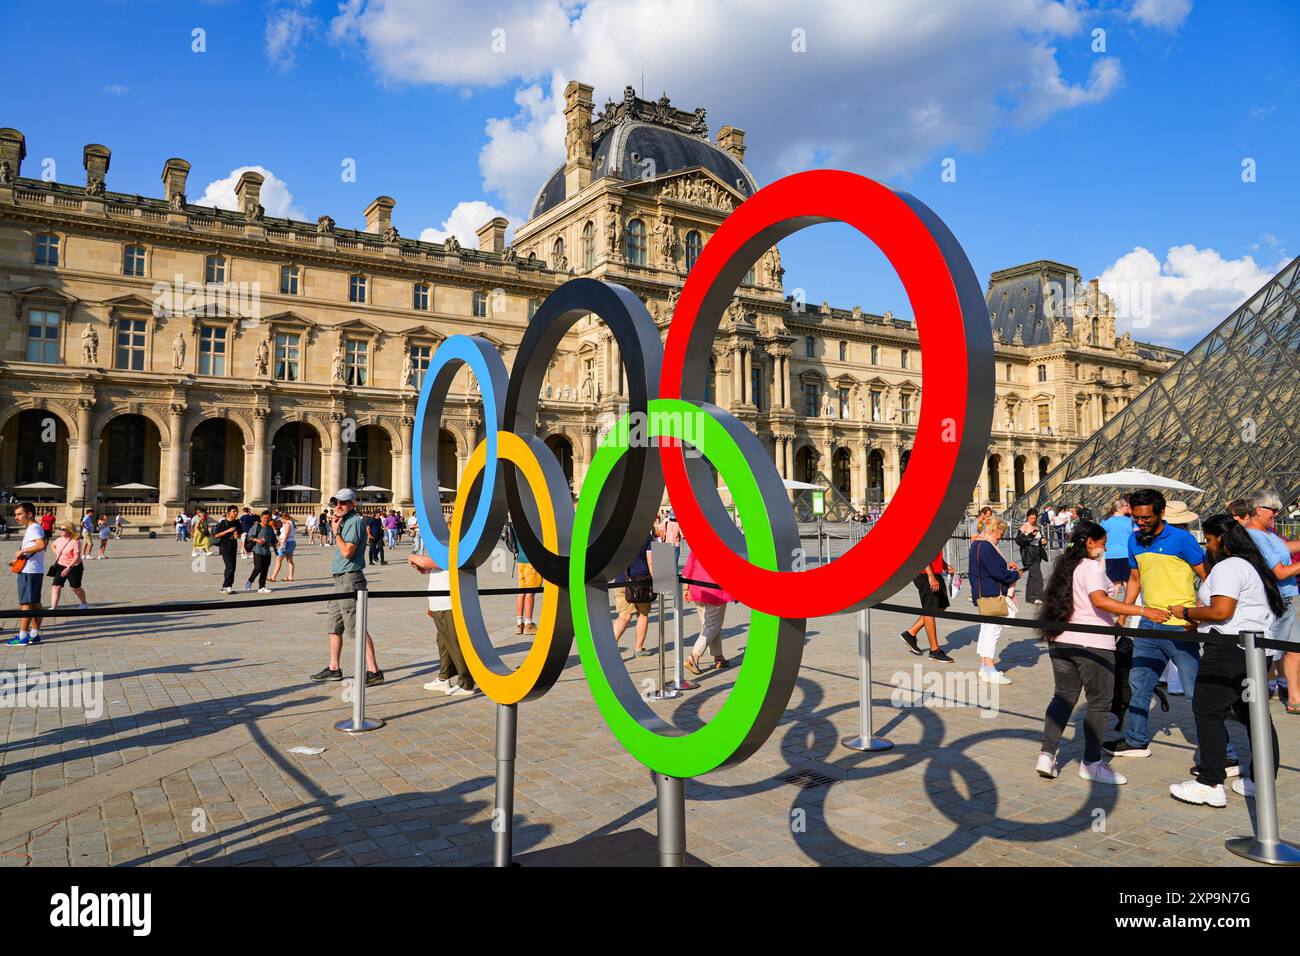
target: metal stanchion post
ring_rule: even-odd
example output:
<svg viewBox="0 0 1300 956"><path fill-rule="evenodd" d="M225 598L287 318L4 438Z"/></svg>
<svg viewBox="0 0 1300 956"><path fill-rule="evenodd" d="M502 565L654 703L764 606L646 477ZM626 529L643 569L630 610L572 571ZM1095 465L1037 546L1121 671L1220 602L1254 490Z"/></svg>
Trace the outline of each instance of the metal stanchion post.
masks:
<svg viewBox="0 0 1300 956"><path fill-rule="evenodd" d="M685 602L682 592L682 583L679 576L674 591L674 644L675 648L674 663L674 681L668 686L675 691L693 690L698 688L698 684L685 679L683 662L684 654L684 627L683 616L685 612Z"/></svg>
<svg viewBox="0 0 1300 956"><path fill-rule="evenodd" d="M659 643L658 654L659 676L657 690L646 693L646 699L657 700L673 699L680 696L680 691L667 684L665 680L665 603L664 594L660 590L658 605L658 633Z"/></svg>
<svg viewBox="0 0 1300 956"><path fill-rule="evenodd" d="M354 627L355 651L353 689L353 713L352 718L335 723L335 729L349 733L355 733L373 730L384 726L384 720L365 717L366 656L365 652L368 621L368 594L366 588L359 588L355 594L356 609Z"/></svg>
<svg viewBox="0 0 1300 956"><path fill-rule="evenodd" d="M1224 845L1234 854L1259 862L1281 865L1300 865L1300 849L1280 840L1278 826L1271 722L1268 709L1267 666L1264 650L1255 643L1265 635L1261 632L1241 632L1245 642L1247 680L1253 693L1249 705L1252 758L1252 772L1255 788L1255 832L1254 836L1230 838Z"/></svg>
<svg viewBox="0 0 1300 956"><path fill-rule="evenodd" d="M681 867L685 865L685 808L684 783L682 779L656 773L658 842L661 867Z"/></svg>
<svg viewBox="0 0 1300 956"><path fill-rule="evenodd" d="M861 751L877 751L889 749L893 746L891 741L873 735L871 692L870 630L869 609L858 611L859 674L860 688L860 732L858 736L843 739L842 743L846 748Z"/></svg>
<svg viewBox="0 0 1300 956"><path fill-rule="evenodd" d="M492 824L494 835L494 867L511 867L512 861L513 810L515 764L517 735L517 704L497 704L496 764L496 804Z"/></svg>

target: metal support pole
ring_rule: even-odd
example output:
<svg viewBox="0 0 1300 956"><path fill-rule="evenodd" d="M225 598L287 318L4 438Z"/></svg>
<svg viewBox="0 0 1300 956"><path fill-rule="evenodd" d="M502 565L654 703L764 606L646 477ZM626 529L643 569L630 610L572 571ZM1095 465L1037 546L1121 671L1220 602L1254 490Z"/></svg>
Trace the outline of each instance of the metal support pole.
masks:
<svg viewBox="0 0 1300 956"><path fill-rule="evenodd" d="M1267 664L1264 650L1255 644L1265 636L1262 632L1241 632L1245 642L1247 682L1252 692L1249 707L1252 757L1252 772L1255 788L1255 836L1230 838L1224 845L1236 855L1258 862L1282 865L1300 865L1300 849L1280 840L1277 815L1272 738L1272 725L1268 709Z"/></svg>
<svg viewBox="0 0 1300 956"><path fill-rule="evenodd" d="M660 867L683 867L685 863L685 803L683 779L655 773L657 792L657 820Z"/></svg>
<svg viewBox="0 0 1300 956"><path fill-rule="evenodd" d="M674 699L680 695L680 691L667 684L665 680L665 599L662 590L658 596L658 637L659 641L658 656L658 666L659 670L657 690L646 693L647 699L654 700Z"/></svg>
<svg viewBox="0 0 1300 956"><path fill-rule="evenodd" d="M699 685L686 679L684 675L684 625L683 618L685 611L685 602L682 592L682 584L679 575L674 592L674 651L674 680L669 686L671 690L680 691L697 689Z"/></svg>
<svg viewBox="0 0 1300 956"><path fill-rule="evenodd" d="M870 630L869 609L858 611L859 674L860 690L860 732L858 736L843 738L842 743L846 748L861 751L877 751L889 749L893 746L891 741L873 735L871 688Z"/></svg>
<svg viewBox="0 0 1300 956"><path fill-rule="evenodd" d="M496 764L496 802L492 824L494 836L494 867L510 867L512 863L514 784L517 732L517 704L497 704Z"/></svg>
<svg viewBox="0 0 1300 956"><path fill-rule="evenodd" d="M349 733L355 733L373 730L384 726L384 720L365 717L365 700L366 668L365 652L368 622L368 591L364 588L359 588L355 593L356 610L354 627L355 653L353 687L353 713L352 718L335 723L335 729Z"/></svg>

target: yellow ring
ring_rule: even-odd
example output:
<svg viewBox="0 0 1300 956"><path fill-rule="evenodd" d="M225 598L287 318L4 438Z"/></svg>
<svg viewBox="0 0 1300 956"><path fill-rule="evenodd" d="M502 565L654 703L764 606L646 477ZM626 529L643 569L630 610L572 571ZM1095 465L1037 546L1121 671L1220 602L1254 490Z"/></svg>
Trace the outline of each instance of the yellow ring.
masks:
<svg viewBox="0 0 1300 956"><path fill-rule="evenodd" d="M449 546L450 586L456 635L472 677L488 698L499 704L515 704L526 698L536 686L555 634L556 616L561 605L560 586L543 581L542 608L536 636L524 661L512 672L497 657L495 667L484 661L473 640L462 610L462 574L467 577L469 596L478 601L476 568L459 569L458 550L462 522L471 488L486 466L486 441L481 441L470 456L460 480L452 515ZM540 463L527 444L512 432L497 432L498 461L514 463L537 500L544 546L553 553L558 553L558 535L553 503ZM489 644L483 649L495 656Z"/></svg>

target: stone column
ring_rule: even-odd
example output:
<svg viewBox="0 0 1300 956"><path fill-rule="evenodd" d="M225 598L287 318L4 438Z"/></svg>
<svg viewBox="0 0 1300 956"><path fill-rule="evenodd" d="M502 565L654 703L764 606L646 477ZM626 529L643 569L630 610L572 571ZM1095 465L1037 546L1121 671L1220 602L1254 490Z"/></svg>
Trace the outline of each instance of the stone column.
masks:
<svg viewBox="0 0 1300 956"><path fill-rule="evenodd" d="M92 439L94 402L91 398L78 400L76 420L78 439L66 481L70 504L76 504L78 508L95 507L95 499L98 477L98 462L97 458L98 442ZM83 486L81 474L84 470L89 476Z"/></svg>
<svg viewBox="0 0 1300 956"><path fill-rule="evenodd" d="M413 432L414 418L405 415L401 420L401 434L402 450L396 458L398 472L396 476L395 487L397 494L397 502L400 506L409 508L413 503L412 466L413 462Z"/></svg>
<svg viewBox="0 0 1300 956"><path fill-rule="evenodd" d="M795 439L792 437L787 437L785 443L785 450L784 454L785 460L785 478L793 478L793 471L794 451L793 447Z"/></svg>
<svg viewBox="0 0 1300 956"><path fill-rule="evenodd" d="M585 477L590 468L596 452L598 432L597 426L588 424L583 426L582 430L583 438L583 457L581 475L575 474L574 485L575 491L580 492L582 485L585 481Z"/></svg>
<svg viewBox="0 0 1300 956"><path fill-rule="evenodd" d="M329 424L330 454L328 458L328 478L322 491L322 499L326 500L336 492L344 487L346 480L346 466L347 450L343 442L342 425L345 415L337 412L329 415Z"/></svg>
<svg viewBox="0 0 1300 956"><path fill-rule="evenodd" d="M791 377L790 356L783 356L782 361L783 368L782 377L782 386L783 394L782 407L787 409L791 408Z"/></svg>
<svg viewBox="0 0 1300 956"><path fill-rule="evenodd" d="M172 507L179 506L185 493L183 475L185 471L183 432L183 406L174 404L169 407L168 425L169 441L163 446L164 456L162 486L160 499L164 505Z"/></svg>
<svg viewBox="0 0 1300 956"><path fill-rule="evenodd" d="M269 449L267 436L269 409L255 408L253 412L253 443L250 455L246 450L245 463L244 498L249 507L256 509L264 506L269 503L269 483L267 478L269 467Z"/></svg>

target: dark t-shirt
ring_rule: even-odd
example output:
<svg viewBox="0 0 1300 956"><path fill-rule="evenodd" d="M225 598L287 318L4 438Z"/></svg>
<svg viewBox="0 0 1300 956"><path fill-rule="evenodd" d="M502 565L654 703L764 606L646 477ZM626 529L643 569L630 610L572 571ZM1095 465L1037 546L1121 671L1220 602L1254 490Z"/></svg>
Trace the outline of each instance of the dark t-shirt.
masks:
<svg viewBox="0 0 1300 956"><path fill-rule="evenodd" d="M252 527L259 523L259 519L255 516L251 514L245 514L238 517L238 522L243 534L247 534Z"/></svg>
<svg viewBox="0 0 1300 956"><path fill-rule="evenodd" d="M381 541L383 540L384 532L382 521L377 517L373 516L367 519L368 532L375 538Z"/></svg>
<svg viewBox="0 0 1300 956"><path fill-rule="evenodd" d="M620 582L632 580L643 580L651 577L647 556L654 538L653 534L648 534L644 544L627 568L626 572L615 579Z"/></svg>
<svg viewBox="0 0 1300 956"><path fill-rule="evenodd" d="M216 541L220 550L225 551L235 551L237 547L237 539L242 528L238 519L233 522L223 518L212 530L212 534ZM232 528L236 529L236 533L215 537Z"/></svg>

